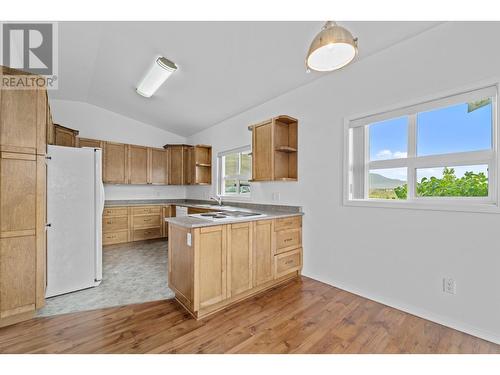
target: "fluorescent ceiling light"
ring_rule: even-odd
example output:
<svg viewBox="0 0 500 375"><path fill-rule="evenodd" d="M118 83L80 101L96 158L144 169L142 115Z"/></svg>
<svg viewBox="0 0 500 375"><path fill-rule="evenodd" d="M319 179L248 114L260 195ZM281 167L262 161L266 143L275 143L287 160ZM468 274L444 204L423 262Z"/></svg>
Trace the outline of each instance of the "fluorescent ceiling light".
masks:
<svg viewBox="0 0 500 375"><path fill-rule="evenodd" d="M357 41L348 30L336 24L335 22L329 21L324 25L322 29L317 35L311 44L306 60L307 67L313 70L320 71L331 71L342 68L348 64L354 59L358 52Z"/></svg>
<svg viewBox="0 0 500 375"><path fill-rule="evenodd" d="M159 57L151 67L149 71L136 88L136 92L142 96L147 97L151 97L170 75L177 70L176 64L164 57Z"/></svg>

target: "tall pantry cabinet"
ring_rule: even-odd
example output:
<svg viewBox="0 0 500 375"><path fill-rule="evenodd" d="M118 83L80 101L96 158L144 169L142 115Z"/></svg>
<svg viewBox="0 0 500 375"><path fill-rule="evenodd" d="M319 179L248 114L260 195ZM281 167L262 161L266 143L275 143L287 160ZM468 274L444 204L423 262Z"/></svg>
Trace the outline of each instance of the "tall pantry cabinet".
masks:
<svg viewBox="0 0 500 375"><path fill-rule="evenodd" d="M0 327L31 318L36 310L44 305L46 278L46 165L45 160L48 122L51 122L47 96L45 89L14 90L1 88L0 93ZM20 75L25 73L2 66L2 75Z"/></svg>

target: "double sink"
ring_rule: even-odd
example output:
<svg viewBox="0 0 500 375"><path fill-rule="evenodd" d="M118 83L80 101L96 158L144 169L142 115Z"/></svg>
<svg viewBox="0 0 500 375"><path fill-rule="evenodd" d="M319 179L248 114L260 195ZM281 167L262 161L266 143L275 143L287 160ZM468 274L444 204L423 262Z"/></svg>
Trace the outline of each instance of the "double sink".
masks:
<svg viewBox="0 0 500 375"><path fill-rule="evenodd" d="M188 216L193 217L213 221L236 220L241 220L253 218L258 217L265 217L266 215L262 213L253 212L230 209L226 210L224 207L224 210L214 212L210 212L197 214L192 214Z"/></svg>

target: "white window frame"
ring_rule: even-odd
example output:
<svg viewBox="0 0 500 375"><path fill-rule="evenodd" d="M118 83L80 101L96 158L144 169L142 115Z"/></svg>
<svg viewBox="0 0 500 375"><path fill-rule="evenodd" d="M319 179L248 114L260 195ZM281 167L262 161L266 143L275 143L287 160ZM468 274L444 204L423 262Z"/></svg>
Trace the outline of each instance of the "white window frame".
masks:
<svg viewBox="0 0 500 375"><path fill-rule="evenodd" d="M217 164L218 166L217 178L218 182L217 187L217 195L227 198L240 199L247 199L247 200L251 198L251 188L249 193L239 193L239 180L251 180L252 176L245 176L240 174L224 176L223 157L230 154L248 152L251 154L251 146L249 145L244 146L221 152L218 153L218 160ZM237 193L224 193L223 184L225 180L230 180L233 179L238 180ZM241 159L240 161L240 169L241 167Z"/></svg>
<svg viewBox="0 0 500 375"><path fill-rule="evenodd" d="M379 113L344 118L344 179L343 204L349 206L359 206L463 211L500 213L499 206L499 187L497 181L499 174L498 152L499 136L498 125L499 121L498 106L498 80L481 86L465 88L460 94L448 93L437 98L426 98L417 104L400 105L398 109L390 108ZM423 156L416 156L417 130L416 118L418 113L466 102L477 100L486 97L492 97L492 149L475 151ZM416 170L422 168L447 167L473 165L488 165L488 197L416 197ZM407 158L369 161L369 125L377 122L404 116L408 116L408 148ZM392 200L368 198L368 181L369 171L374 169L399 168L407 168L407 178L408 194L406 200ZM362 142L363 160L357 160L358 165L364 164L356 178L362 179L364 198L353 199L353 189L360 188L353 185L354 174L353 161L354 155L353 151L355 142ZM352 130L358 127L364 127L363 133L358 132L360 139L356 140Z"/></svg>

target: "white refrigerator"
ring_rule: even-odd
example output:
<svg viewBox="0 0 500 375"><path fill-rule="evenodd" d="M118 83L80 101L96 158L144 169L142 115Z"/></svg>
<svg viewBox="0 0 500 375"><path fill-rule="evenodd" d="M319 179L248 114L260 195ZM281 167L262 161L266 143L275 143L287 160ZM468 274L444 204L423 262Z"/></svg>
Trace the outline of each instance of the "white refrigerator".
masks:
<svg viewBox="0 0 500 375"><path fill-rule="evenodd" d="M104 191L102 179L102 150L95 148L75 148L49 145L47 163L47 216L48 220L47 239L47 279L46 298L100 285L102 278L102 215L104 204Z"/></svg>

